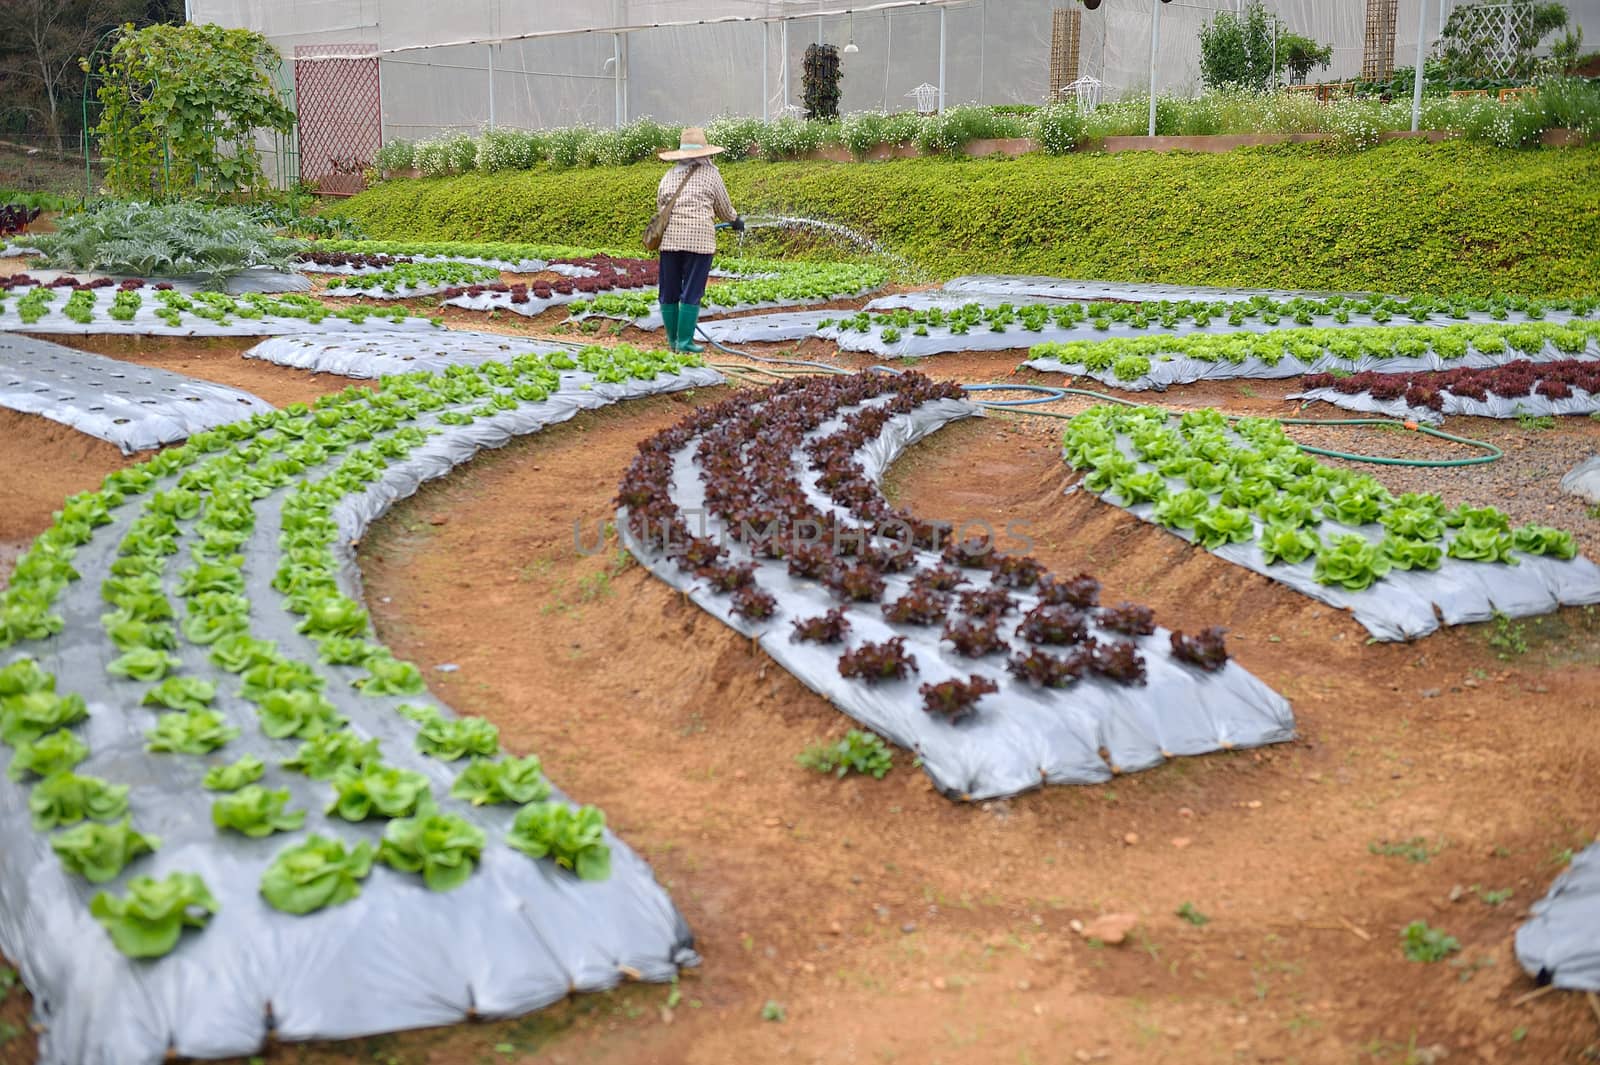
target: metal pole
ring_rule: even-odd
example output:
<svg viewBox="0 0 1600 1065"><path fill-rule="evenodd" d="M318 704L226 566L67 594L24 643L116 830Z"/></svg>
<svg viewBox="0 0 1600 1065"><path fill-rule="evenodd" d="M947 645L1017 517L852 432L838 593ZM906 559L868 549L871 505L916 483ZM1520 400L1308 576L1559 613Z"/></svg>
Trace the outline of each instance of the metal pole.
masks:
<svg viewBox="0 0 1600 1065"><path fill-rule="evenodd" d="M1277 81L1278 71L1278 19L1273 15L1272 28L1272 54L1271 83L1272 91L1276 92L1278 85Z"/></svg>
<svg viewBox="0 0 1600 1065"><path fill-rule="evenodd" d="M1425 0L1419 0L1418 35L1414 73L1413 99L1411 129L1413 133L1419 131L1424 74L1425 17L1428 5Z"/></svg>
<svg viewBox="0 0 1600 1065"><path fill-rule="evenodd" d="M938 82L939 93L938 102L938 110L940 114L944 113L946 105L946 43L947 39L946 26L946 8L942 6L939 9L939 49Z"/></svg>
<svg viewBox="0 0 1600 1065"><path fill-rule="evenodd" d="M783 109L787 108L790 104L789 47L789 24L787 20L781 22L781 40L780 44L782 51L781 76L781 84L783 95Z"/></svg>
<svg viewBox="0 0 1600 1065"><path fill-rule="evenodd" d="M977 102L981 105L984 100L984 84L986 40L987 0L982 0L980 8L980 30L978 80L978 93Z"/></svg>
<svg viewBox="0 0 1600 1065"><path fill-rule="evenodd" d="M764 22L761 25L762 38L761 47L762 56L761 69L762 103L762 118L764 122L770 120L769 58L769 24Z"/></svg>
<svg viewBox="0 0 1600 1065"><path fill-rule="evenodd" d="M1151 36L1149 76L1148 136L1152 137L1156 136L1156 89L1157 59L1159 36L1160 0L1151 0Z"/></svg>
<svg viewBox="0 0 1600 1065"><path fill-rule="evenodd" d="M613 66L614 88L614 125L619 128L623 125L623 98L622 75L621 34L613 34Z"/></svg>
<svg viewBox="0 0 1600 1065"><path fill-rule="evenodd" d="M496 127L495 93L494 43L489 43L487 47L488 62L487 66L488 80L488 128L492 130Z"/></svg>

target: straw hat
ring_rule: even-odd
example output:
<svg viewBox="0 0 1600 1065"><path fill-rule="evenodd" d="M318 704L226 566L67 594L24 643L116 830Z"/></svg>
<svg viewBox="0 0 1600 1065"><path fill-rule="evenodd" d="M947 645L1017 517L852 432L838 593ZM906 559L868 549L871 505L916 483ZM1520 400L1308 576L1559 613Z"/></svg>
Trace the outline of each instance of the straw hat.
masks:
<svg viewBox="0 0 1600 1065"><path fill-rule="evenodd" d="M709 157L722 153L726 148L708 144L705 129L698 127L688 127L683 129L680 138L680 144L678 150L659 153L659 158L665 161L677 161Z"/></svg>

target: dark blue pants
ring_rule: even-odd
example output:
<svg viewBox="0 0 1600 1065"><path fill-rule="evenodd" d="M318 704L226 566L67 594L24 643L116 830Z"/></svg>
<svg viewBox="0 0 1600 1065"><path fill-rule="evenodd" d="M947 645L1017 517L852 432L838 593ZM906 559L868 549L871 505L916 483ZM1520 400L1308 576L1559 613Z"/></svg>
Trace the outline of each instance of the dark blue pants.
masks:
<svg viewBox="0 0 1600 1065"><path fill-rule="evenodd" d="M711 254L682 251L662 251L660 255L659 272L659 301L663 304L689 304L699 306L703 297L713 259Z"/></svg>

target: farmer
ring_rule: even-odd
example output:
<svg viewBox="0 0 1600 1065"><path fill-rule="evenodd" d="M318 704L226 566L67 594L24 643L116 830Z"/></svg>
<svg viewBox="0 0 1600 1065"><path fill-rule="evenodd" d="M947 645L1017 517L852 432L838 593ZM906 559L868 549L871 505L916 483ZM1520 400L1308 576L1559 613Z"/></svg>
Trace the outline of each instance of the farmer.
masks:
<svg viewBox="0 0 1600 1065"><path fill-rule="evenodd" d="M666 336L673 351L698 352L705 350L693 340L716 244L715 221L728 221L735 232L743 232L745 224L734 209L719 171L710 159L725 148L708 144L704 130L696 126L683 129L678 150L660 153L660 159L675 163L658 185L657 210L664 210L677 196L660 249L659 299Z"/></svg>

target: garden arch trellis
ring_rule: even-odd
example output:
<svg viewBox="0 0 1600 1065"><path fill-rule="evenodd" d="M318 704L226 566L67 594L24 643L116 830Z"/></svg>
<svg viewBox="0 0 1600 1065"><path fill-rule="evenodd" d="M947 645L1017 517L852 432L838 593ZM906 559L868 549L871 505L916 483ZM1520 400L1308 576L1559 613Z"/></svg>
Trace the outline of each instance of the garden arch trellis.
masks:
<svg viewBox="0 0 1600 1065"><path fill-rule="evenodd" d="M95 132L104 113L99 91L105 83L105 70L118 37L126 28L116 27L102 35L83 64L84 76L82 146L85 180L85 199L93 199L97 193L94 184L94 161L103 146L103 138ZM294 127L286 133L257 130L254 135L254 148L263 159L263 170L272 187L294 193L298 179L298 135ZM198 188L195 181L174 180L172 151L168 138L164 134L154 146L158 179L153 176L151 184L159 199L175 199ZM279 57L271 66L269 72L276 94L291 111L295 108L295 87L282 61Z"/></svg>

